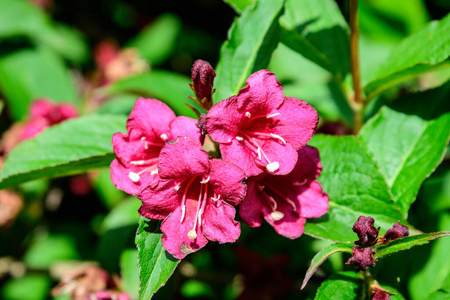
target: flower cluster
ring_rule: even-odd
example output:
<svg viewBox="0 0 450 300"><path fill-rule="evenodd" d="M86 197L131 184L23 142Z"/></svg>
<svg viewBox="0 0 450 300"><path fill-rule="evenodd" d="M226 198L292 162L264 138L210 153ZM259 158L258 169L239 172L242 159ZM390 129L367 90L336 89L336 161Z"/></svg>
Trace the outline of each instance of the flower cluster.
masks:
<svg viewBox="0 0 450 300"><path fill-rule="evenodd" d="M207 62L197 61L194 65L191 86L198 102L207 112L197 120L186 117L176 117L169 107L155 99L138 99L127 122L127 134L117 133L113 136L113 148L117 157L111 165L111 179L116 187L138 197L143 202L138 213L149 219L161 220L162 242L165 249L178 259L205 246L208 241L235 242L240 234L240 224L235 219L235 207L240 205L239 213L244 222L253 227L260 226L264 218L280 234L294 239L302 235L307 218L320 217L328 211L328 197L316 180L322 170L318 150L306 145L313 135L318 122L317 112L307 103L296 98L284 97L281 85L269 70L261 70L251 75L237 95L212 105L213 83L215 72ZM215 142L219 144L221 159L211 158L202 146L206 133Z"/></svg>

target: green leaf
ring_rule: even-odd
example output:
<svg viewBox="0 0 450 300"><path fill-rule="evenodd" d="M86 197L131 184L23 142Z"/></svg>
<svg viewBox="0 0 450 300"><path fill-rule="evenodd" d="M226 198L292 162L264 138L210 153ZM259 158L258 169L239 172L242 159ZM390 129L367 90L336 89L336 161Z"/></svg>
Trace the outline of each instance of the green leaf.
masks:
<svg viewBox="0 0 450 300"><path fill-rule="evenodd" d="M373 258L377 258L397 252L410 249L415 246L418 246L426 244L430 241L439 238L443 237L450 236L450 232L440 231L442 232L437 232L417 235L400 238L396 240L392 241L385 245L378 246L375 250L376 252Z"/></svg>
<svg viewBox="0 0 450 300"><path fill-rule="evenodd" d="M428 295L437 290L444 287L445 280L450 274L450 260L448 259L448 255L450 247L450 238L440 239L434 242L433 243L431 252L426 263L420 271L412 275L412 276L408 283L408 288L412 299L426 299ZM444 213L441 218L439 224L439 230L445 230L450 228L450 213ZM449 298L450 300L450 293Z"/></svg>
<svg viewBox="0 0 450 300"><path fill-rule="evenodd" d="M238 13L240 14L243 11L249 6L255 3L257 1L255 0L224 0L225 4L226 3L231 7Z"/></svg>
<svg viewBox="0 0 450 300"><path fill-rule="evenodd" d="M122 284L123 290L129 294L132 299L137 299L139 295L139 270L137 262L137 249L127 249L122 253L120 262L121 268L121 272Z"/></svg>
<svg viewBox="0 0 450 300"><path fill-rule="evenodd" d="M446 288L448 289L441 289L431 294L430 295L427 299L428 300L450 300L450 288Z"/></svg>
<svg viewBox="0 0 450 300"><path fill-rule="evenodd" d="M439 21L433 21L425 28L403 40L397 47L393 48L390 55L381 66L376 74L375 79L368 83L364 88L368 99L371 99L387 88L401 81L438 68L449 67L450 63L446 61L450 54L450 36L447 34L450 30L450 14Z"/></svg>
<svg viewBox="0 0 450 300"><path fill-rule="evenodd" d="M150 221L143 217L140 218L138 231L136 237L136 244L138 248L138 259L140 279L140 294L139 299L150 299L158 289L165 285L165 284L172 274L180 261L176 259L163 248L161 240L162 233L159 232L159 221Z"/></svg>
<svg viewBox="0 0 450 300"><path fill-rule="evenodd" d="M36 49L21 50L0 58L0 87L7 101L10 112L15 120L21 120L28 112L28 108L33 100L42 97L46 97L57 102L67 102L76 103L77 99L77 95L75 87L69 75L69 72L63 64L59 57L44 48Z"/></svg>
<svg viewBox="0 0 450 300"><path fill-rule="evenodd" d="M86 43L80 33L69 27L64 25L58 24L53 25L48 16L40 9L35 5L29 1L23 0L0 0L0 40L13 37L24 36L28 38L37 45L43 44L49 47L68 60L78 63L84 62L87 58L89 53Z"/></svg>
<svg viewBox="0 0 450 300"><path fill-rule="evenodd" d="M327 246L318 252L313 258L304 278L301 288L302 289L304 288L311 277L322 263L330 256L335 253L339 252L343 252L352 253L352 248L356 246L352 243L334 243Z"/></svg>
<svg viewBox="0 0 450 300"><path fill-rule="evenodd" d="M305 227L305 233L312 236L337 241L345 242L357 240L357 236L351 229L354 223L361 215L373 217L384 232L400 219L402 223L407 224L398 207L392 200L388 187L378 167L361 141L352 136L338 137L334 136L316 135L309 144L318 148L320 152L323 170L318 180L322 183L323 190L329 195L330 211L324 216L317 219L309 219Z"/></svg>
<svg viewBox="0 0 450 300"><path fill-rule="evenodd" d="M282 26L281 37L281 42L323 68L335 74L339 74L343 79L350 70L349 47L349 32L348 27L335 1L329 0L318 0L314 1L304 0L287 0L285 7L285 12L283 16L279 21Z"/></svg>
<svg viewBox="0 0 450 300"><path fill-rule="evenodd" d="M159 16L158 18L147 27L142 30L138 35L129 42L127 46L138 49L142 57L148 60L152 66L160 64L170 57L175 47L178 38L182 29L182 24L180 19L175 15L167 13Z"/></svg>
<svg viewBox="0 0 450 300"><path fill-rule="evenodd" d="M52 284L51 280L48 276L37 274L30 274L23 277L10 280L5 283L1 289L1 293L2 299L7 300L21 300L25 299L30 300L41 300L46 299Z"/></svg>
<svg viewBox="0 0 450 300"><path fill-rule="evenodd" d="M126 116L93 115L69 120L47 129L35 138L23 142L19 145L8 155L0 175L0 189L20 184L27 181L42 178L50 178L75 174L84 172L88 170L109 166L114 157L111 141L114 132L125 131Z"/></svg>
<svg viewBox="0 0 450 300"><path fill-rule="evenodd" d="M353 272L342 272L333 275L321 285L316 294L315 300L327 300L331 299L336 300L342 300L363 299L362 294L362 283L359 277L359 275Z"/></svg>
<svg viewBox="0 0 450 300"><path fill-rule="evenodd" d="M184 103L188 103L200 109L201 109L196 103L187 97L189 96L193 96L193 93L189 86L190 79L182 75L166 71L152 70L151 72L132 77L129 77L116 82L102 90L101 93L105 93L111 95L121 93L134 93L143 97L154 97L164 102L172 108L177 115L182 115L192 117L196 117L195 113L188 107Z"/></svg>
<svg viewBox="0 0 450 300"><path fill-rule="evenodd" d="M395 201L401 209L402 213L406 215L417 194L422 181L431 174L442 160L450 137L450 114L445 114L434 120L426 121L417 116L400 113L384 106L375 117L365 124L360 133L360 139L365 143L377 162L390 188Z"/></svg>
<svg viewBox="0 0 450 300"><path fill-rule="evenodd" d="M254 6L249 6L233 24L229 33L229 39L222 46L220 52L220 59L216 68L216 76L215 83L216 92L213 99L216 103L237 94L250 74L267 67L272 53L275 49L278 43L279 37L279 27L278 20L282 12L284 1L276 0L262 0L256 2Z"/></svg>

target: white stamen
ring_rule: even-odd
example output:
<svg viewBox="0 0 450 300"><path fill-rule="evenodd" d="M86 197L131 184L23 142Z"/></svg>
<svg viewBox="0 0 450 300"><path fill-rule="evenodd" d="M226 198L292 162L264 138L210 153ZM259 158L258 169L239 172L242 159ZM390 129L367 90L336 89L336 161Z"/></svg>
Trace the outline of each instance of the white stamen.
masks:
<svg viewBox="0 0 450 300"><path fill-rule="evenodd" d="M210 198L214 201L216 201L220 200L220 195L218 195L217 198L213 197Z"/></svg>
<svg viewBox="0 0 450 300"><path fill-rule="evenodd" d="M141 165L145 164L145 161L144 160L141 160L137 161L131 161L130 164L137 165Z"/></svg>
<svg viewBox="0 0 450 300"><path fill-rule="evenodd" d="M144 149L147 150L148 150L149 146L150 145L146 142L144 142Z"/></svg>
<svg viewBox="0 0 450 300"><path fill-rule="evenodd" d="M274 114L270 114L265 117L268 119L272 118L279 115L280 115L280 113L272 113Z"/></svg>
<svg viewBox="0 0 450 300"><path fill-rule="evenodd" d="M168 137L167 135L163 133L163 134L160 135L160 138L165 141L169 138Z"/></svg>
<svg viewBox="0 0 450 300"><path fill-rule="evenodd" d="M177 191L182 187L180 185L176 185L174 188L175 191Z"/></svg>
<svg viewBox="0 0 450 300"><path fill-rule="evenodd" d="M209 175L207 179L202 179L204 180L200 181L201 184L205 184L209 182L210 178L210 177Z"/></svg>
<svg viewBox="0 0 450 300"><path fill-rule="evenodd" d="M140 178L139 174L133 172L129 172L128 176L130 180L136 183L137 182L141 179Z"/></svg>
<svg viewBox="0 0 450 300"><path fill-rule="evenodd" d="M226 142L228 143L231 143L232 139L230 139Z"/></svg>
<svg viewBox="0 0 450 300"><path fill-rule="evenodd" d="M266 165L266 167L267 171L272 173L279 169L279 163L275 161L273 162L272 162Z"/></svg>
<svg viewBox="0 0 450 300"><path fill-rule="evenodd" d="M189 234L187 235L189 239L195 239L197 238L197 234L195 230L191 230L187 233Z"/></svg>
<svg viewBox="0 0 450 300"><path fill-rule="evenodd" d="M180 219L180 223L182 223L184 219L185 215L185 206L183 205L181 206L182 214Z"/></svg>
<svg viewBox="0 0 450 300"><path fill-rule="evenodd" d="M236 136L236 140L241 141L243 141L243 137L239 136Z"/></svg>
<svg viewBox="0 0 450 300"><path fill-rule="evenodd" d="M261 148L258 147L256 151L258 155L258 159L261 160L262 160L261 152Z"/></svg>
<svg viewBox="0 0 450 300"><path fill-rule="evenodd" d="M142 139L140 140L146 140L146 137L144 136L140 138Z"/></svg>
<svg viewBox="0 0 450 300"><path fill-rule="evenodd" d="M286 144L286 141L283 139L284 138L276 134L272 133L270 133L271 136L278 139L284 144Z"/></svg>
<svg viewBox="0 0 450 300"><path fill-rule="evenodd" d="M151 173L149 174L154 175L158 174L158 169L154 169L156 170L151 171Z"/></svg>
<svg viewBox="0 0 450 300"><path fill-rule="evenodd" d="M279 211L275 211L271 213L271 217L276 221L281 220L284 216L285 215L281 212Z"/></svg>
<svg viewBox="0 0 450 300"><path fill-rule="evenodd" d="M251 118L251 113L247 111L245 114L245 115L247 118Z"/></svg>

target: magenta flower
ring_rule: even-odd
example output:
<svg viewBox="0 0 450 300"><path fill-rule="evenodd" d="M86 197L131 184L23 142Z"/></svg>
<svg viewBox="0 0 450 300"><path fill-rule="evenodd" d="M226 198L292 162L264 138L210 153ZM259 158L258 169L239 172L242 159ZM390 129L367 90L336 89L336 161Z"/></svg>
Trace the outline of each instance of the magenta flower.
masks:
<svg viewBox="0 0 450 300"><path fill-rule="evenodd" d="M276 80L276 76L268 70L262 70L250 75L246 82L248 85L242 88L238 94L218 103L208 112L206 120L206 128L212 139L220 144L220 149L223 159L233 162L243 168L247 176L255 176L261 174L265 168L268 172L278 175L288 174L294 167L297 161L297 150L304 146L311 139L318 122L318 114L309 104L296 98L284 97L281 84Z"/></svg>
<svg viewBox="0 0 450 300"><path fill-rule="evenodd" d="M173 142L168 142L161 151L158 166L159 175L162 179L154 182L137 197L143 202L139 211L142 216L151 219L164 219L161 226L161 230L164 234L162 240L164 248L175 257L179 259L205 246L208 241L217 241L221 243L236 241L240 234L240 224L234 220L235 212L234 206L238 205L245 196L246 185L241 181L245 178L244 171L232 164L219 159L209 159L208 154L197 141L185 137Z"/></svg>
<svg viewBox="0 0 450 300"><path fill-rule="evenodd" d="M58 124L68 119L77 117L78 115L76 108L73 105L64 103L57 104L50 101L46 99L39 99L33 103L31 107L30 118L23 130L21 136L22 140L30 139L34 137L38 134L42 132L46 128Z"/></svg>
<svg viewBox="0 0 450 300"><path fill-rule="evenodd" d="M246 197L240 206L239 214L246 223L252 227L256 227L260 226L264 218L280 234L293 239L303 234L306 218L313 218L320 217L328 211L328 195L322 191L321 184L315 180L319 175L322 169L318 151L315 147L306 146L298 151L298 161L294 169L290 174L282 176L277 176L269 174L264 174L259 176L248 182L248 189Z"/></svg>
<svg viewBox="0 0 450 300"><path fill-rule="evenodd" d="M199 141L202 137L199 130L195 125L197 120L182 116L176 117L173 111L166 105L158 100L139 98L135 104L127 122L127 134L118 133L114 134L112 141L114 151L117 157L111 164L111 180L117 188L131 194L138 194L154 180L157 176L158 171L157 166L159 154L166 141L176 139L180 136L186 136Z"/></svg>

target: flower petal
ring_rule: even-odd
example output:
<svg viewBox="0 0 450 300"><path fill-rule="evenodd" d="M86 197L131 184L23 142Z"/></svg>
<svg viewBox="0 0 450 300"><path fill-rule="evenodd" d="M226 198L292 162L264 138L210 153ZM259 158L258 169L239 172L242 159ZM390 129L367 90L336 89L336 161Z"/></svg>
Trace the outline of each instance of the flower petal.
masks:
<svg viewBox="0 0 450 300"><path fill-rule="evenodd" d="M261 70L250 75L246 81L247 85L241 89L237 97L238 110L242 113L248 112L253 113L259 112L262 113L269 113L283 103L284 99L282 88L282 85L277 80L275 74L267 70Z"/></svg>
<svg viewBox="0 0 450 300"><path fill-rule="evenodd" d="M297 163L298 155L296 150L290 143L282 144L277 141L269 140L261 140L255 139L258 143L271 163L276 162L279 164L279 168L269 174L284 175L290 173L293 169ZM264 167L268 164L264 156L262 160L256 159L256 163L262 167Z"/></svg>
<svg viewBox="0 0 450 300"><path fill-rule="evenodd" d="M231 242L235 242L238 238L240 234L240 223L234 220L235 214L235 208L223 201L219 200L217 201L213 201L209 203L204 214L203 233L208 240L213 241L217 241L221 243Z"/></svg>
<svg viewBox="0 0 450 300"><path fill-rule="evenodd" d="M219 143L227 143L237 135L238 129L238 125L242 116L237 110L237 98L238 97L234 96L222 101L221 101L213 106L208 113L206 119L206 129L208 133L211 137L211 139Z"/></svg>
<svg viewBox="0 0 450 300"><path fill-rule="evenodd" d="M300 216L308 218L316 218L321 216L328 212L329 208L329 199L327 194L323 192L320 182L314 181L308 186L305 186L302 191L298 197L300 201Z"/></svg>
<svg viewBox="0 0 450 300"><path fill-rule="evenodd" d="M316 179L320 174L322 170L322 165L321 165L319 152L316 147L309 146L305 146L297 151L298 155L298 160L296 165L293 170L288 176L293 180L297 182L303 182L306 180L311 181Z"/></svg>
<svg viewBox="0 0 450 300"><path fill-rule="evenodd" d="M131 195L135 195L139 193L152 182L157 178L157 175L152 175L151 172L144 172L139 175L139 180L135 182L130 179L130 172L137 173L142 170L139 168L134 166L126 167L117 159L114 159L110 167L111 182L119 189Z"/></svg>
<svg viewBox="0 0 450 300"><path fill-rule="evenodd" d="M306 222L306 218L300 217L296 214L286 205L282 205L277 209L285 215L281 220L275 221L270 214L266 214L265 218L268 223L274 227L275 231L279 234L287 237L293 239L300 237L304 231L304 226Z"/></svg>
<svg viewBox="0 0 450 300"><path fill-rule="evenodd" d="M214 188L214 192L216 195L220 195L221 199L225 201L234 206L238 205L242 200L245 196L246 192L246 185L241 182L245 178L245 174L243 170L231 163L218 159L209 160L211 164L210 175L210 184L212 184Z"/></svg>
<svg viewBox="0 0 450 300"><path fill-rule="evenodd" d="M307 103L298 99L289 97L285 97L283 104L278 109L279 115L273 118L277 121L277 125L273 128L275 133L283 137L287 142L292 144L297 149L303 147L312 138L318 123L318 115L315 109Z"/></svg>
<svg viewBox="0 0 450 300"><path fill-rule="evenodd" d="M200 130L196 125L198 120L191 118L183 116L179 116L172 121L170 125L170 130L171 140L175 140L179 137L188 137L201 143L203 142L203 137L201 134Z"/></svg>
<svg viewBox="0 0 450 300"><path fill-rule="evenodd" d="M258 166L255 161L255 155L250 149L246 147L240 142L234 139L228 144L220 144L220 151L224 160L237 164L245 173L247 177L259 175L259 174L263 173L263 167Z"/></svg>
<svg viewBox="0 0 450 300"><path fill-rule="evenodd" d="M169 125L176 116L174 112L165 104L159 100L153 99L139 98L136 102L127 122L127 129L138 128L144 132L149 136L159 137L163 134L167 134L169 131Z"/></svg>
<svg viewBox="0 0 450 300"><path fill-rule="evenodd" d="M168 141L159 154L158 171L160 177L166 179L179 179L208 173L210 166L208 154L202 147L200 143L186 137L181 137L174 141Z"/></svg>
<svg viewBox="0 0 450 300"><path fill-rule="evenodd" d="M113 149L117 157L125 167L130 167L132 161L142 161L147 160L158 157L162 147L164 146L163 141L159 139L155 140L150 140L148 139L142 140L143 137L146 137L138 133L138 130L133 130L127 134L117 133L114 134L112 140ZM152 144L146 146L147 141Z"/></svg>
<svg viewBox="0 0 450 300"><path fill-rule="evenodd" d="M259 183L254 181L249 181L247 185L247 194L245 198L239 207L239 214L245 223L252 227L257 227L261 226L263 219L264 214L268 213L268 210L263 206L264 197L261 193L258 187Z"/></svg>
<svg viewBox="0 0 450 300"><path fill-rule="evenodd" d="M197 201L191 200L186 201L186 214L183 222L180 221L182 213L181 207L177 207L162 223L161 230L164 234L162 237L162 243L164 248L177 259L182 259L188 254L196 251L205 246L208 241L204 235L197 230L198 236L194 239L189 239L188 234L192 228L196 214Z"/></svg>
<svg viewBox="0 0 450 300"><path fill-rule="evenodd" d="M176 183L172 180L162 180L157 178L157 179L153 181L151 185L144 189L137 197L139 199L143 202L139 210L139 214L149 219L164 219L173 211L174 211L178 205L179 207L178 192L176 188Z"/></svg>

